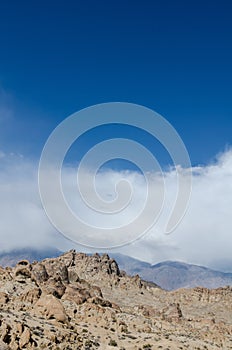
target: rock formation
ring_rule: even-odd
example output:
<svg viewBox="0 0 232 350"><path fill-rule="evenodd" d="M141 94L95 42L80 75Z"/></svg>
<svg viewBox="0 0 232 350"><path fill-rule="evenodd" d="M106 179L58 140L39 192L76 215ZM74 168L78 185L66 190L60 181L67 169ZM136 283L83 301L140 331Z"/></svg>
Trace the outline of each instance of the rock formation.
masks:
<svg viewBox="0 0 232 350"><path fill-rule="evenodd" d="M11 268L0 268L0 350L43 349L59 350L80 349L134 349L232 349L232 288L228 287L209 290L205 288L183 289L171 292L164 291L154 284L145 282L137 275L132 277L119 270L117 263L106 254L89 256L72 250L58 257L32 263L26 260L19 261L16 266Z"/></svg>

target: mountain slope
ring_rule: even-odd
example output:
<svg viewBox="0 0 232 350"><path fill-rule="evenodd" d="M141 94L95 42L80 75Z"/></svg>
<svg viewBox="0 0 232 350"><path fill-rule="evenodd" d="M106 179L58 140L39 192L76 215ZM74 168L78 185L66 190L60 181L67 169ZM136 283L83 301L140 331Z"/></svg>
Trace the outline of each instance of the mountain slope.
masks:
<svg viewBox="0 0 232 350"><path fill-rule="evenodd" d="M162 288L168 290L174 290L180 288L190 288L199 286L212 289L222 287L227 285L232 286L232 273L225 273L217 271L201 266L179 262L166 261L153 265L120 254L111 254L117 261L121 269L132 275L139 274L144 280L151 281L158 285Z"/></svg>
<svg viewBox="0 0 232 350"><path fill-rule="evenodd" d="M18 261L25 259L29 261L30 262L36 261L40 261L46 258L51 258L59 256L62 252L56 249L48 247L47 247L43 249L34 249L30 248L18 249L12 250L8 252L4 252L0 253L0 266L4 267L9 266L15 266Z"/></svg>

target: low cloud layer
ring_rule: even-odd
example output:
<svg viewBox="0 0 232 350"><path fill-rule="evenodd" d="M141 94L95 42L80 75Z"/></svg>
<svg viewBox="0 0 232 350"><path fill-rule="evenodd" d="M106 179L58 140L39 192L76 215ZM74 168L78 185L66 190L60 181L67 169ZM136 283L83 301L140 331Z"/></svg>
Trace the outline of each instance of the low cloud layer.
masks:
<svg viewBox="0 0 232 350"><path fill-rule="evenodd" d="M142 238L134 243L121 248L120 252L154 263L164 260L180 260L192 263L201 264L224 270L232 270L232 223L231 219L232 197L232 150L227 150L216 159L214 163L205 166L193 168L193 186L191 199L187 213L177 229L170 235L163 235L164 226L166 221L165 209L157 225L153 228ZM26 160L21 156L12 154L7 156L2 150L0 156L0 210L1 214L0 227L0 250L7 250L29 246L36 247L52 246L61 249L68 249L76 246L55 231L47 218L40 201L37 182L37 163ZM79 213L84 219L91 222L100 227L108 227L109 223L116 225L123 224L128 220L132 220L139 212L144 201L145 183L140 175L133 172L102 171L97 177L97 190L106 200L111 198L115 195L114 188L114 183L123 176L124 180L129 182L133 188L135 196L127 210L126 214L122 212L115 222L112 216L93 216L83 204L78 192L74 192L75 184L75 171L71 168L64 168L63 175L64 191L73 210ZM165 174L166 187L168 194L168 202L174 197L173 170ZM155 177L154 182L154 190L160 184ZM84 250L80 245L75 249Z"/></svg>

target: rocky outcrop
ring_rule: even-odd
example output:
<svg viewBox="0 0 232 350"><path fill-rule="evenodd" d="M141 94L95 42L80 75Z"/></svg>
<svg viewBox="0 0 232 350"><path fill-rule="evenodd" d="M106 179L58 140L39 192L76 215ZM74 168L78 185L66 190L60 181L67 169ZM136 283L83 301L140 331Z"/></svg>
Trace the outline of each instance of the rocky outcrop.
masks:
<svg viewBox="0 0 232 350"><path fill-rule="evenodd" d="M42 294L42 295L33 308L36 313L39 313L47 319L49 320L54 319L59 322L65 323L68 319L65 309L63 305L60 300L59 300L51 294L47 295Z"/></svg>
<svg viewBox="0 0 232 350"><path fill-rule="evenodd" d="M181 308L179 303L174 304L169 305L163 309L161 315L162 313L162 319L172 322L177 322L181 320L183 316Z"/></svg>
<svg viewBox="0 0 232 350"><path fill-rule="evenodd" d="M47 281L49 277L46 269L44 264L40 263L36 263L38 264L34 264L32 268L32 274L35 281L39 284Z"/></svg>
<svg viewBox="0 0 232 350"><path fill-rule="evenodd" d="M228 287L211 290L204 288L184 289L173 292L167 292L150 283L145 282L137 275L132 277L120 271L116 261L104 253L101 257L98 253L91 256L81 253L77 253L73 250L58 257L32 263L23 259L12 268L0 269L0 349L18 350L25 349L47 349L51 350L72 349L109 349L113 347L132 350L155 348L166 349L232 349L232 288Z"/></svg>

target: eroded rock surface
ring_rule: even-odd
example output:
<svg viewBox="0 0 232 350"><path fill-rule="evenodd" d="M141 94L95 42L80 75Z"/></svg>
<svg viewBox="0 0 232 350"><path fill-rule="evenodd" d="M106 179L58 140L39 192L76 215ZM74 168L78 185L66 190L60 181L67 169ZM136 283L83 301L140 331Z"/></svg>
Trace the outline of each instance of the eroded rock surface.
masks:
<svg viewBox="0 0 232 350"><path fill-rule="evenodd" d="M205 288L183 289L172 292L164 291L153 284L142 281L138 275L131 277L120 271L115 260L110 258L107 254L89 256L72 250L57 258L31 263L26 260L22 260L13 268L0 269L0 350L43 349L65 350L72 349L109 349L114 348L134 350L145 349L226 349L232 349L232 288L228 287L209 290Z"/></svg>

